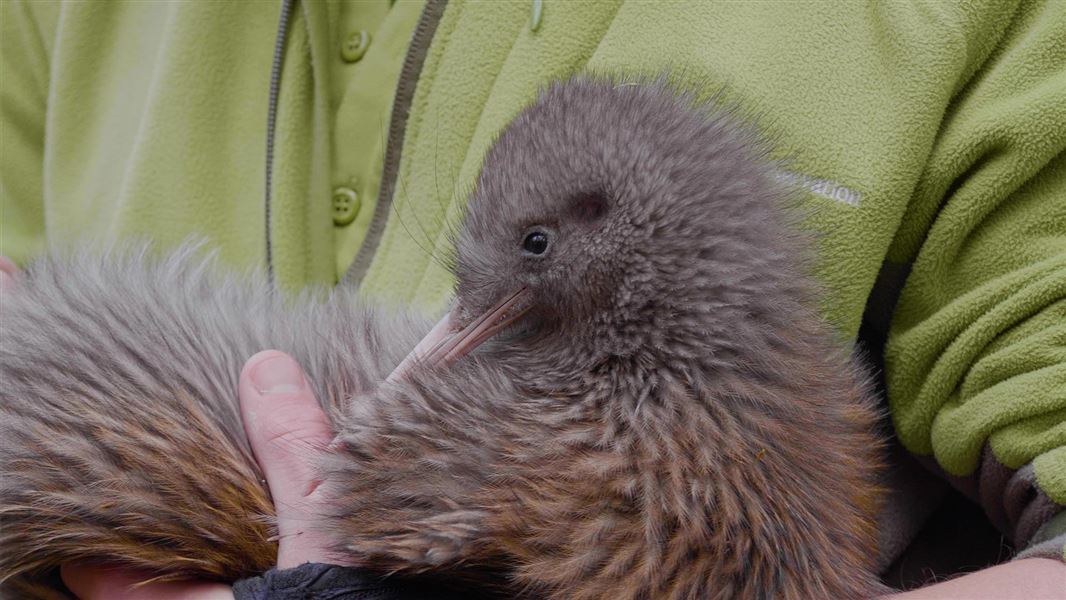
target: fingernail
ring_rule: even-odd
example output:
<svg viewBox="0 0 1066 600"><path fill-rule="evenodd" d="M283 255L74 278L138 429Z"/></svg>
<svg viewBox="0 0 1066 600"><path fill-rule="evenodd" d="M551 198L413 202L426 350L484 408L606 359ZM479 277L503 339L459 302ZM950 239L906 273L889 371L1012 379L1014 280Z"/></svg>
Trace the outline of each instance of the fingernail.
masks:
<svg viewBox="0 0 1066 600"><path fill-rule="evenodd" d="M9 259L6 256L0 255L0 294L9 292L14 289L17 283L17 278L19 271L18 267Z"/></svg>
<svg viewBox="0 0 1066 600"><path fill-rule="evenodd" d="M253 387L262 394L268 394L289 393L301 391L306 388L306 381L301 368L294 360L285 354L278 353L268 355L252 367L249 374Z"/></svg>
<svg viewBox="0 0 1066 600"><path fill-rule="evenodd" d="M14 277L19 271L18 266L11 260L5 256L0 255L0 271L10 276Z"/></svg>

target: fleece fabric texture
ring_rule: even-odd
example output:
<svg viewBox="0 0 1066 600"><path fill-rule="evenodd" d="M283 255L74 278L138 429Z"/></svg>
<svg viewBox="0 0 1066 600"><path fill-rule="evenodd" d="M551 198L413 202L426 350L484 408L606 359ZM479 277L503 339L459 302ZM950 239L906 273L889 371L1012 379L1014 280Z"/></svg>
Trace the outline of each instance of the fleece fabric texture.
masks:
<svg viewBox="0 0 1066 600"><path fill-rule="evenodd" d="M373 300L439 310L452 294L452 279L425 251L448 252L446 230L458 216L493 136L548 82L580 71L645 78L668 72L677 82L708 94L719 92L764 130L789 171L783 177L808 191L809 225L819 238L818 273L827 292L823 313L847 338L856 335L873 286L888 273L904 274L876 293L898 295L889 331L884 372L898 438L915 454L930 456L948 474L984 481L987 455L994 470L1033 466L1034 495L1066 506L1066 3L1057 0L983 0L965 3L674 3L546 1L535 28L532 2L450 2L436 28L407 118L395 195L375 202L390 215L361 288ZM26 3L10 0L2 5L0 251L22 262L50 244L148 236L166 248L196 234L218 248L224 262L243 268L262 268L265 258L264 156L267 93L279 8L261 3ZM326 3L298 2L289 25L281 82L270 223L276 279L285 289L332 285L357 250L332 223L331 189L346 177L332 159L338 115L329 78L342 56L331 34ZM1004 514L1009 535L1019 519L997 494L981 494L986 509Z"/></svg>

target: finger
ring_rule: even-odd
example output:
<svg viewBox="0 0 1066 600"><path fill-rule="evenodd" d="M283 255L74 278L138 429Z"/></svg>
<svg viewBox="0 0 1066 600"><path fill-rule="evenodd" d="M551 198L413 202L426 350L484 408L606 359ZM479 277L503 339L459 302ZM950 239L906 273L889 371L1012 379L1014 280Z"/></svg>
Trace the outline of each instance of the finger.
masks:
<svg viewBox="0 0 1066 600"><path fill-rule="evenodd" d="M20 275L20 271L15 263L5 256L0 255L0 293L7 293L14 288Z"/></svg>
<svg viewBox="0 0 1066 600"><path fill-rule="evenodd" d="M250 445L265 476L278 514L279 552L278 567L286 568L307 562L324 562L326 545L320 536L305 530L316 512L307 499L317 485L313 457L331 442L333 435L329 424L300 367L291 357L278 351L268 350L254 355L246 364L240 379L240 407Z"/></svg>
<svg viewBox="0 0 1066 600"><path fill-rule="evenodd" d="M301 500L312 491L315 475L311 457L329 444L333 437L330 426L312 392L300 367L291 357L278 351L268 350L257 354L248 361L242 374L240 395L242 416L253 451L268 481L275 503Z"/></svg>
<svg viewBox="0 0 1066 600"><path fill-rule="evenodd" d="M15 263L11 259L4 255L0 255L0 271L11 276L16 276L20 270Z"/></svg>
<svg viewBox="0 0 1066 600"><path fill-rule="evenodd" d="M154 583L142 585L137 584L152 579L152 574L130 569L77 564L62 566L60 572L64 584L81 600L174 600L182 599L191 600L233 600L233 593L228 586L219 583L182 581Z"/></svg>

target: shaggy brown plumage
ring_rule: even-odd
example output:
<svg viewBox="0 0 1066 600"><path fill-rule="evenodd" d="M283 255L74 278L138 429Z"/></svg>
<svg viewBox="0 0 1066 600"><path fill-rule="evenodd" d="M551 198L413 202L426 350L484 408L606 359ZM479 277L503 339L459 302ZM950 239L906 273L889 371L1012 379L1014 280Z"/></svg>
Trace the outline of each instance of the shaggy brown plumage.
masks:
<svg viewBox="0 0 1066 600"><path fill-rule="evenodd" d="M246 443L236 406L236 377L243 359L266 346L290 352L305 366L341 440L320 458L331 512L319 520L352 563L387 572L476 573L480 566L507 567L516 590L558 598L861 598L881 591L871 567L879 442L874 434L875 412L862 371L816 314L816 291L803 267L807 244L795 231L786 196L754 137L723 112L693 103L664 86L577 80L552 86L505 130L488 154L456 243L457 302L449 317L457 330L499 307L512 323L464 359L432 349L390 382L381 383L429 326L413 317L388 319L356 305L348 292L286 304L254 280L217 277L187 249L159 262L137 252L39 260L3 308L0 401L0 573L10 590L24 590L62 562L101 556L172 576L233 580L269 568L275 555L270 538L271 503Z"/></svg>

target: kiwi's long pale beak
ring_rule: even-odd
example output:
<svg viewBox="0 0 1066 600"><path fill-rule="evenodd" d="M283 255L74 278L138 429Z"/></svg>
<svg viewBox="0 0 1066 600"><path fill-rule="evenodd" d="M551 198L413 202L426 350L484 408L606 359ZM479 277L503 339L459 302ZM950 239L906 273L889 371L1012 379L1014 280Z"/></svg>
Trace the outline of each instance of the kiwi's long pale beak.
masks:
<svg viewBox="0 0 1066 600"><path fill-rule="evenodd" d="M451 365L497 333L511 324L526 313L530 307L529 298L531 293L526 287L521 287L508 294L499 302L464 326L460 325L455 308L445 315L390 374L386 381L397 381L407 374L417 363L435 367Z"/></svg>

